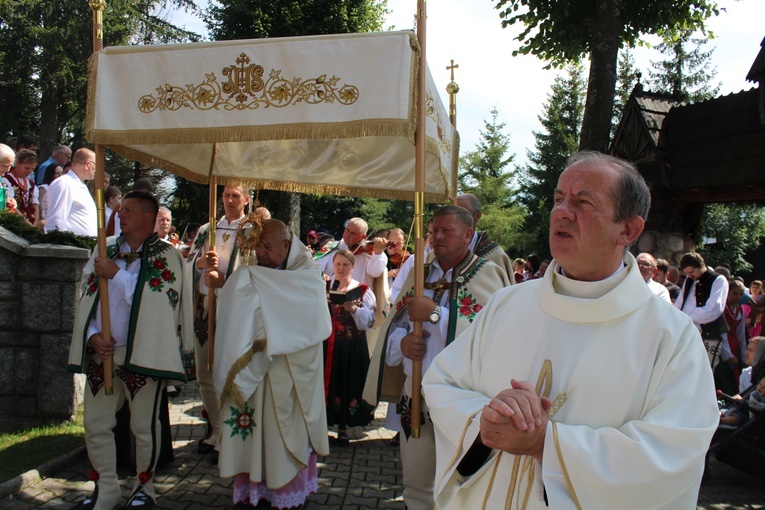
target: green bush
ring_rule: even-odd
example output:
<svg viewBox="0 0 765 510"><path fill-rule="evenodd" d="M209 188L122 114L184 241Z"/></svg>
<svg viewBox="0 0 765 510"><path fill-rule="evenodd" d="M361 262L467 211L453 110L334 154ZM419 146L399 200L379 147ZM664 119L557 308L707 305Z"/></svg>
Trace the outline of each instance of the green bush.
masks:
<svg viewBox="0 0 765 510"><path fill-rule="evenodd" d="M70 232L56 231L45 233L25 222L23 218L17 214L11 213L7 211L0 211L0 225L11 232L28 241L32 244L52 244L70 246L84 248L91 250L95 247L97 241L95 237L82 236L76 235Z"/></svg>

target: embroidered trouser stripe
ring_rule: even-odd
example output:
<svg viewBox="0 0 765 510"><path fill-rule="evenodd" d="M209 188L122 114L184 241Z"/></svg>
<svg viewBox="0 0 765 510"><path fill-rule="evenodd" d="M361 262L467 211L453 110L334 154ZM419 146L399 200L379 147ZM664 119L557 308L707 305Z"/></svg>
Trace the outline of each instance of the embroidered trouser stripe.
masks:
<svg viewBox="0 0 765 510"><path fill-rule="evenodd" d="M99 495L95 510L111 510L121 499L116 466L116 448L112 430L116 424L116 414L127 398L131 416L131 430L136 439L136 465L137 473L144 471L150 472L156 464L159 452L160 424L158 418L161 392L167 381L147 378L144 385L130 397L130 389L120 377L115 377L113 395L106 395L102 386L94 396L90 389L85 390L84 412L85 437L89 458L93 467L100 475L98 482ZM124 357L124 346L115 350L115 363L119 363ZM147 483L147 494L154 496L152 482Z"/></svg>

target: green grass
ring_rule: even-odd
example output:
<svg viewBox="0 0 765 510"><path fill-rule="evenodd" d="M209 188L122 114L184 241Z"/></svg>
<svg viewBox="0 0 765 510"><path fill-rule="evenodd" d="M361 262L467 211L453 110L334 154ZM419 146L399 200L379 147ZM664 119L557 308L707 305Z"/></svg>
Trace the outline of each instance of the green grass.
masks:
<svg viewBox="0 0 765 510"><path fill-rule="evenodd" d="M82 415L81 410L73 420L14 432L0 434L0 484L32 469L36 468L60 455L67 453L84 444L84 430L82 422Z"/></svg>

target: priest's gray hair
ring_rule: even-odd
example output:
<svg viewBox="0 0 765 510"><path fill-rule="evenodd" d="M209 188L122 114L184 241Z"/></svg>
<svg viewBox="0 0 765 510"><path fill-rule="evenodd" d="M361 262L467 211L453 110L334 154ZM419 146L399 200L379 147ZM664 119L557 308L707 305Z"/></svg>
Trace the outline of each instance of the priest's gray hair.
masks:
<svg viewBox="0 0 765 510"><path fill-rule="evenodd" d="M359 228L362 234L366 234L368 230L368 225L366 221L361 218L355 217L351 218L348 222L349 225L353 225Z"/></svg>
<svg viewBox="0 0 765 510"><path fill-rule="evenodd" d="M569 157L567 161L566 168L581 162L595 162L607 164L620 173L620 182L611 192L616 205L614 223L620 223L638 215L646 221L651 203L650 191L644 179L633 164L621 159L595 151L581 151Z"/></svg>
<svg viewBox="0 0 765 510"><path fill-rule="evenodd" d="M466 193L458 196L457 199L458 203L463 201L467 205L466 209L473 214L481 212L481 202L474 194Z"/></svg>

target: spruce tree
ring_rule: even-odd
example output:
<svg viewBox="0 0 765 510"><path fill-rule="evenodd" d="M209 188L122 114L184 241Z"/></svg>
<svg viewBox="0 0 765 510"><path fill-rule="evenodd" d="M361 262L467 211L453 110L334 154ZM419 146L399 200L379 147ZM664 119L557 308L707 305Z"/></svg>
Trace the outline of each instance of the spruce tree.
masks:
<svg viewBox="0 0 765 510"><path fill-rule="evenodd" d="M535 151L528 151L529 164L520 171L520 190L519 199L528 211L524 231L530 234L532 238L527 251L538 254L542 260L549 255L549 221L553 195L559 177L564 169L567 158L578 150L586 86L581 65L572 65L567 67L564 73L556 76L542 114L538 117L544 131L533 133L535 138Z"/></svg>
<svg viewBox="0 0 765 510"><path fill-rule="evenodd" d="M499 113L495 106L490 112L491 121L484 120L484 129L480 131L481 139L474 150L466 153L460 158L459 189L461 193L473 193L482 204L482 217L478 228L487 231L493 240L513 253L529 242L522 230L525 212L522 207L514 203L512 186L516 171L510 168L514 158L514 154L508 154L510 138L504 131L507 124L498 121Z"/></svg>
<svg viewBox="0 0 765 510"><path fill-rule="evenodd" d="M630 49L627 48L620 51L617 69L617 82L614 100L614 104L611 133L611 140L613 140L615 133L629 98L635 85L640 81L642 74L636 66L634 57Z"/></svg>
<svg viewBox="0 0 765 510"><path fill-rule="evenodd" d="M713 84L718 71L711 66L711 59L714 49L707 51L703 51L703 47L708 43L707 39L693 38L691 31L686 31L675 40L666 41L656 47L659 52L667 57L663 60L650 62L653 70L649 70L650 86L655 90L671 94L682 100L693 103L713 98L719 93L720 83Z"/></svg>

